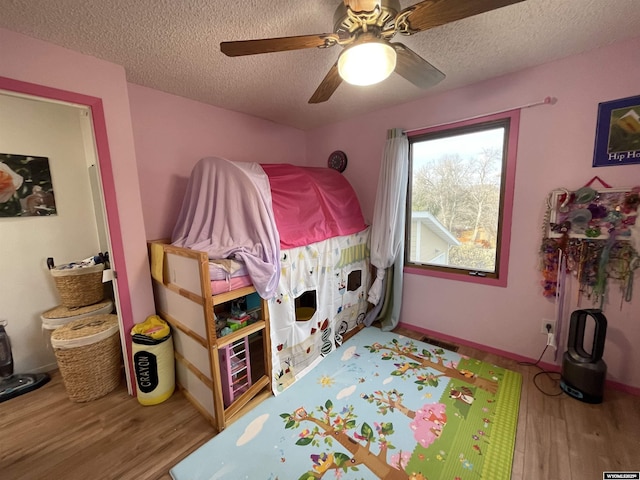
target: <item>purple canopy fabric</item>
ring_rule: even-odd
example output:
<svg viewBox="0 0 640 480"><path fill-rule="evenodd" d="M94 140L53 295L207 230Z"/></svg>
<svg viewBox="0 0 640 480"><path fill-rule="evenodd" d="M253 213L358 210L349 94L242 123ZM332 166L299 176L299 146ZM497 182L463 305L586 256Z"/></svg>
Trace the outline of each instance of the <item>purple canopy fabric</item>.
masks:
<svg viewBox="0 0 640 480"><path fill-rule="evenodd" d="M211 259L232 258L244 262L258 294L264 298L272 298L277 288L280 275L280 240L274 217L269 180L259 164L248 162L234 162L218 157L207 157L200 160L192 171L180 213L172 235L172 245L206 252Z"/></svg>

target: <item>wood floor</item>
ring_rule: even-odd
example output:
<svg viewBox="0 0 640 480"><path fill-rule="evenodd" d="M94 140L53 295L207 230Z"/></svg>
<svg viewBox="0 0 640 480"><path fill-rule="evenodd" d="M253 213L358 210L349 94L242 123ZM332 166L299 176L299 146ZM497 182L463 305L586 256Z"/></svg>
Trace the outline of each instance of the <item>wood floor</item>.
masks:
<svg viewBox="0 0 640 480"><path fill-rule="evenodd" d="M54 372L50 383L38 390L0 404L0 480L70 480L101 479L136 480L170 479L168 472L170 468L213 436L215 431L179 392L160 405L144 407L127 394L124 383L115 391L103 398L87 403L74 403L68 400L59 374ZM597 405L589 405L563 395L552 397L543 395L532 382L538 368L519 365L514 361L462 346L459 353L519 372L524 376L513 468L512 480L581 480L602 479L602 471L640 471L640 398L617 391L606 391L604 403ZM537 380L543 388L552 393L558 392L557 384L540 375ZM416 338L423 336L403 329L397 332Z"/></svg>

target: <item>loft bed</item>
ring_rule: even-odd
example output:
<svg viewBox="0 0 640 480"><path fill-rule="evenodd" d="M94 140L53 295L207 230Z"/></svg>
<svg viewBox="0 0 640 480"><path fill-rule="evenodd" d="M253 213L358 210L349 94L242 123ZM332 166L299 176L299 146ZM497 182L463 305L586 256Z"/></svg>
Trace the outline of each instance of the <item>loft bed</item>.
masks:
<svg viewBox="0 0 640 480"><path fill-rule="evenodd" d="M173 326L177 382L191 402L220 431L243 411L272 394L279 394L304 375L362 325L367 308L366 295L370 280L369 263L369 232L353 189L341 174L332 169L230 161L215 157L208 157L199 161L193 169L181 211L171 239L148 242L157 313ZM253 315L246 325L222 336L220 320L238 300ZM228 372L238 367L249 380L236 392L231 385L236 377Z"/></svg>

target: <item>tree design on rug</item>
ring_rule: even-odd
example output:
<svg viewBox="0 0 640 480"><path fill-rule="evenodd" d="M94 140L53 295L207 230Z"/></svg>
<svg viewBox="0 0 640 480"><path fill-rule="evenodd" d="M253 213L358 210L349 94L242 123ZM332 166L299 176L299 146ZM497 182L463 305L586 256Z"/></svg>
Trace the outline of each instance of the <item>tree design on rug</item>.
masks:
<svg viewBox="0 0 640 480"><path fill-rule="evenodd" d="M313 412L309 413L301 406L292 413L283 413L279 416L284 420L286 429L299 429L304 421L313 425L300 432L296 445L321 447L321 442L332 449L336 441L352 456L338 451L313 454L309 457L313 463L312 469L301 475L298 480L320 479L329 471L341 470L345 473L350 470L357 471L359 465L365 466L380 479L389 480L409 480L409 475L402 470L402 462L398 465L390 465L386 459L388 450L395 449L387 437L394 433L392 422L374 423L374 428L365 422L356 430L356 416L352 405L346 406L339 412L334 411L333 403L328 399L324 405L316 407L318 414L317 418ZM375 443L380 447L377 454L370 450ZM404 458L401 454L397 458Z"/></svg>
<svg viewBox="0 0 640 480"><path fill-rule="evenodd" d="M361 394L361 398L372 404L375 403L378 408L378 413L382 415L396 411L403 414L412 420L409 426L413 432L415 440L421 445L426 448L434 441L441 436L443 429L447 422L446 405L441 403L436 403L426 404L415 411L408 408L402 403L403 394L394 389L386 392L376 391L371 394Z"/></svg>
<svg viewBox="0 0 640 480"><path fill-rule="evenodd" d="M459 380L465 383L476 386L492 394L496 394L499 384L495 381L477 376L466 370L459 370L452 366L446 366L444 356L447 352L442 349L436 349L433 353L426 349L419 352L414 342L410 341L403 345L397 339L393 339L390 344L381 344L376 342L369 346L364 346L372 353L382 353L381 360L392 361L398 361L403 357L410 360L395 364L398 368L391 373L391 375L409 379L414 374L416 379L415 383L419 385L419 389L425 386L438 386L440 377L446 377ZM423 373L423 369L434 369L440 374L429 373ZM436 361L432 360L435 354Z"/></svg>

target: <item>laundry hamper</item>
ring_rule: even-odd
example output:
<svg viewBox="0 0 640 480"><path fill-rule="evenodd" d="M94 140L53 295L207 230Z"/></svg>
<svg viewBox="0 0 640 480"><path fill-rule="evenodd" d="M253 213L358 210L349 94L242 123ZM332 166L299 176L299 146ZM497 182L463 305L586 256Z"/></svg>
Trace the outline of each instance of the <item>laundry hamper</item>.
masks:
<svg viewBox="0 0 640 480"><path fill-rule="evenodd" d="M65 265L49 269L61 300L62 305L68 308L76 308L94 304L100 302L104 299L104 286L102 280L102 273L104 269L104 264L97 264L68 269Z"/></svg>
<svg viewBox="0 0 640 480"><path fill-rule="evenodd" d="M48 310L41 314L42 325L45 330L54 330L72 321L91 316L111 313L113 310L113 302L109 298L102 301L82 307L74 308L70 308L60 305Z"/></svg>
<svg viewBox="0 0 640 480"><path fill-rule="evenodd" d="M120 384L122 363L121 348L119 335L118 316L111 314L104 314L87 317L73 321L53 331L51 339L59 369L68 395L71 400L77 402L87 402L101 397L112 391Z"/></svg>
<svg viewBox="0 0 640 480"><path fill-rule="evenodd" d="M76 320L90 316L105 314L110 314L113 310L113 303L109 298L102 301L91 305L71 309L61 305L48 310L41 314L43 335L46 335L47 344L50 344L51 333L56 329Z"/></svg>

